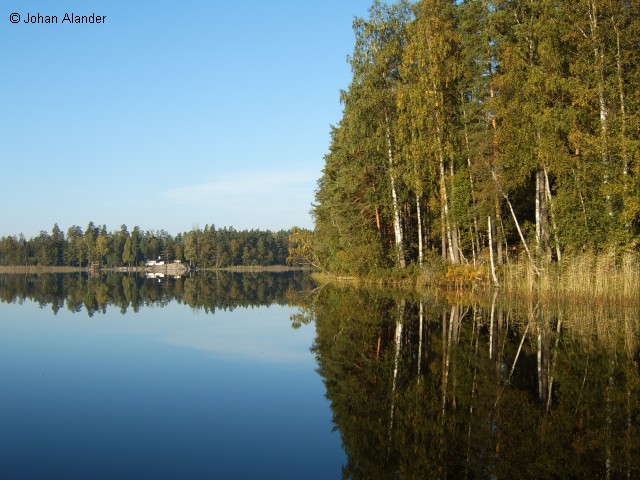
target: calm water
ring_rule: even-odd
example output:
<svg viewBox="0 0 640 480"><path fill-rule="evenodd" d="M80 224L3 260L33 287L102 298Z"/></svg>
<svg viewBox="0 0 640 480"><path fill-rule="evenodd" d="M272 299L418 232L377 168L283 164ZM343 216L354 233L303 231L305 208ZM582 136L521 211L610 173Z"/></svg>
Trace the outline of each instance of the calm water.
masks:
<svg viewBox="0 0 640 480"><path fill-rule="evenodd" d="M0 413L0 479L49 478L334 478L375 479L420 478L604 478L640 478L640 306L540 302L535 299L516 300L488 294L466 299L440 294L403 295L379 290L317 286L303 273L198 276L193 278L154 280L115 275L88 278L80 276L0 276Z"/></svg>
<svg viewBox="0 0 640 480"><path fill-rule="evenodd" d="M227 308L213 310L213 304L195 309L179 301L166 290L178 287L173 279L165 285L149 280L134 283L144 294L122 314L116 287L121 278L93 279L49 277L47 285L33 276L19 296L31 297L17 303L0 303L0 479L73 478L91 479L304 478L339 478L345 460L338 432L332 432L330 405L310 347L315 335L314 324L293 329L290 317L298 309L274 303L282 300L283 291L267 293L251 301L251 292L242 289L242 280L226 286L235 290L218 302ZM261 289L301 286L299 281L271 284L262 281ZM9 294L15 280L5 278L3 294ZM74 301L76 295L90 300L80 308ZM59 309L63 296L66 304Z"/></svg>

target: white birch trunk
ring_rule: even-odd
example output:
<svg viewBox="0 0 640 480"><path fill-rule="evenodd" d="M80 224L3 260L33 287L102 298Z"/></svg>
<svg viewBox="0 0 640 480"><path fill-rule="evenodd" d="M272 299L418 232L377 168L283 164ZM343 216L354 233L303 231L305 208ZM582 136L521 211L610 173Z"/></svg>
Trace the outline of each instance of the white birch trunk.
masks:
<svg viewBox="0 0 640 480"><path fill-rule="evenodd" d="M439 155L440 183L441 199L442 203L443 215L445 225L447 245L449 256L452 263L456 263L456 256L454 252L451 229L449 218L448 205L448 200L446 184L446 179L444 165L444 159L441 151Z"/></svg>
<svg viewBox="0 0 640 480"><path fill-rule="evenodd" d="M448 328L448 332L446 326L446 314L443 314L443 319L445 323L443 334L447 336L443 338L443 342L446 337L446 343L443 350L444 356L442 390L442 423L444 424L445 420L448 386L448 382L450 367L451 347L453 331L453 326L455 311L455 305L451 311Z"/></svg>
<svg viewBox="0 0 640 480"><path fill-rule="evenodd" d="M460 246L461 245L459 228L457 222L452 222L452 228L453 248L455 256L455 263L468 263L464 255ZM451 199L454 200L456 192L454 186L455 185L454 178L455 172L454 167L454 163L455 162L451 161L449 171L451 183Z"/></svg>
<svg viewBox="0 0 640 480"><path fill-rule="evenodd" d="M538 332L537 339L537 362L538 384L538 390L539 399L542 400L545 398L543 396L546 392L543 385L543 374L544 376L542 361L543 363L542 341L542 337L541 328L539 324L537 327Z"/></svg>
<svg viewBox="0 0 640 480"><path fill-rule="evenodd" d="M628 175L629 161L626 140L627 120L625 100L624 85L625 84L623 76L620 42L620 34L618 26L612 17L611 22L613 26L616 37L616 68L618 84L618 89L620 104L621 123L620 127L621 145L621 153L623 161L623 174L625 177Z"/></svg>
<svg viewBox="0 0 640 480"><path fill-rule="evenodd" d="M538 254L548 262L551 260L551 253L549 243L549 222L547 194L545 189L546 179L546 169L537 166L536 173L536 243Z"/></svg>
<svg viewBox="0 0 640 480"><path fill-rule="evenodd" d="M528 324L523 335L520 343L509 374L508 381L510 382L511 377L512 377L520 354L527 334L530 326L530 324Z"/></svg>
<svg viewBox="0 0 640 480"><path fill-rule="evenodd" d="M541 184L540 180L539 171L536 171L535 206L535 222L536 242L536 246L539 254L542 250L542 238L541 215Z"/></svg>
<svg viewBox="0 0 640 480"><path fill-rule="evenodd" d="M509 374L507 380L506 378L505 384L510 384L511 379L515 370L517 363L530 326L530 322L526 327L524 332L515 357ZM496 399L494 403L494 409L496 409L500 400L502 392L503 392L505 387L504 384Z"/></svg>
<svg viewBox="0 0 640 480"><path fill-rule="evenodd" d="M608 133L608 109L606 101L605 92L604 55L603 48L598 38L598 18L595 1L589 0L589 19L591 38L594 44L593 51L594 55L594 59L598 74L598 83L597 87L599 107L599 112L601 136L601 157L604 170L603 182L606 188L610 182L607 139ZM611 202L611 196L608 192L606 195L608 215L613 217L613 212Z"/></svg>
<svg viewBox="0 0 640 480"><path fill-rule="evenodd" d="M562 256L561 252L557 225L555 219L555 212L552 201L552 197L549 183L548 174L546 168L544 168L545 188L547 200L548 205L551 212L550 216L554 235L554 241L555 243L557 260L560 261L562 260Z"/></svg>
<svg viewBox="0 0 640 480"><path fill-rule="evenodd" d="M495 308L495 304L497 292L495 292L492 299L491 309L490 316L490 323L489 354L489 359L493 359L494 341L494 328Z"/></svg>
<svg viewBox="0 0 640 480"><path fill-rule="evenodd" d="M418 262L420 267L424 266L423 265L423 247L422 224L422 218L420 202L420 198L417 192L415 196L416 202L417 228L418 228Z"/></svg>
<svg viewBox="0 0 640 480"><path fill-rule="evenodd" d="M502 210L500 206L500 202L498 197L496 195L494 202L495 202L496 232L496 248L497 262L500 266L504 263L507 257L504 252L507 248L506 243L506 239L503 243L504 236L503 233L502 214Z"/></svg>
<svg viewBox="0 0 640 480"><path fill-rule="evenodd" d="M499 284L496 273L495 268L494 256L493 251L493 244L492 227L491 216L488 216L488 232L489 240L490 262L492 279L495 286L498 286Z"/></svg>
<svg viewBox="0 0 640 480"><path fill-rule="evenodd" d="M405 300L401 300L398 306L398 313L399 317L396 323L396 329L394 339L395 348L394 357L394 369L393 374L391 398L390 417L390 421L388 433L388 452L391 447L392 434L394 422L395 408L395 403L397 380L399 369L399 364L401 348L404 314L405 304Z"/></svg>
<svg viewBox="0 0 640 480"><path fill-rule="evenodd" d="M557 360L558 348L559 344L562 322L562 318L559 316L557 324L555 346L553 354L553 358L551 362L550 371L546 409L547 413L549 411L552 401L552 397L554 380L553 371L554 373Z"/></svg>
<svg viewBox="0 0 640 480"><path fill-rule="evenodd" d="M406 266L405 262L403 248L403 237L402 228L400 220L400 214L397 197L394 173L394 165L390 129L388 123L388 119L385 113L385 119L387 123L386 130L386 136L388 153L389 171L389 175L391 188L393 211L393 218L394 232L396 247L396 253L398 265L402 268Z"/></svg>

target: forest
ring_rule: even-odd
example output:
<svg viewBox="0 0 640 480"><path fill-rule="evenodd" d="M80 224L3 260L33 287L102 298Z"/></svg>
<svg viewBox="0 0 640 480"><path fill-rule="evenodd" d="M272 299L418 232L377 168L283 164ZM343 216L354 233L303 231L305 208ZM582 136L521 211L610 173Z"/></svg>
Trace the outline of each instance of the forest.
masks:
<svg viewBox="0 0 640 480"><path fill-rule="evenodd" d="M191 268L220 268L234 266L258 266L285 265L287 261L290 231L285 231L237 230L229 228L216 229L214 225L205 225L204 229L195 228L190 231L173 236L164 230L154 231L143 231L137 226L130 231L125 224L118 231L108 231L106 225L99 226L90 221L84 232L80 226L69 227L66 234L55 224L50 233L43 230L37 236L27 239L22 235L0 237L0 265L7 266L25 265L85 267L92 264L108 267L127 266L131 267L143 264L145 260L161 258L168 262L177 260L188 263Z"/></svg>
<svg viewBox="0 0 640 480"><path fill-rule="evenodd" d="M355 46L349 60L353 75L350 85L340 94L343 116L331 131L331 141L313 205L314 232L298 229L276 232L207 226L173 236L165 231L142 231L137 227L108 232L105 225L71 226L65 235L57 225L29 240L21 236L0 237L0 265L136 266L146 259L180 260L198 268L309 263L329 272L360 275L434 265L478 266L490 271L497 284L495 271L515 260L524 261L537 271L583 254L632 257L637 267L640 250L640 2L624 0L463 0L402 0L389 4L375 0L367 18L354 19Z"/></svg>
<svg viewBox="0 0 640 480"><path fill-rule="evenodd" d="M637 255L640 242L640 2L624 0L467 0L463 1L423 0L418 2L372 3L368 18L354 19L355 47L349 59L353 75L349 87L341 92L342 118L332 129L330 147L316 193L314 238L307 238L314 262L327 271L362 275L438 262L450 265L492 265L492 271L515 258L539 268L579 255L609 252Z"/></svg>

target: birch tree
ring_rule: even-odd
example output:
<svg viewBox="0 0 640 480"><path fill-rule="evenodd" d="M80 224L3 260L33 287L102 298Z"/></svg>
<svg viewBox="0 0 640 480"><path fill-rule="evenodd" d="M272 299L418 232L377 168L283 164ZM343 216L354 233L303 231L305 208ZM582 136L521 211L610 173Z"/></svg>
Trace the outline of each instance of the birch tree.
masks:
<svg viewBox="0 0 640 480"><path fill-rule="evenodd" d="M400 2L390 7L375 1L370 9L370 20L357 19L353 24L356 35L356 46L351 61L354 77L350 92L360 104L358 110L370 116L373 137L377 138L378 148L384 151L386 158L386 172L388 177L393 230L394 234L396 265L405 268L404 238L399 193L399 164L402 160L397 158L399 149L396 140L395 132L398 114L396 104L399 82L399 68L402 56L403 46L406 42L406 25L412 17L408 2Z"/></svg>
<svg viewBox="0 0 640 480"><path fill-rule="evenodd" d="M459 39L456 33L452 2L440 0L424 0L417 5L415 21L411 24L409 42L404 50L403 67L408 84L400 100L406 112L404 118L412 132L413 153L416 157L415 162L421 161L431 165L438 179L439 201L441 216L441 232L443 249L452 263L458 263L461 257L459 248L456 223L450 212L450 203L453 195L452 184L455 171L455 143L456 135L455 126L458 109L456 89L461 69L458 56L459 52ZM416 193L419 194L419 183L415 182L418 187Z"/></svg>

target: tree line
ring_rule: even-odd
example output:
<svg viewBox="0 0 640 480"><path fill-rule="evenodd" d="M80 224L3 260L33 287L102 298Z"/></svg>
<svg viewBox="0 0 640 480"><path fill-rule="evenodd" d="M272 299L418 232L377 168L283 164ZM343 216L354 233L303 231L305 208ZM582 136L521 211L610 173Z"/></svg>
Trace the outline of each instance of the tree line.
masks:
<svg viewBox="0 0 640 480"><path fill-rule="evenodd" d="M50 233L42 230L37 236L27 239L22 234L18 236L7 236L0 238L0 265L28 265L85 267L91 264L97 264L109 267L144 265L145 260L161 258L167 262L178 260L198 268L217 268L233 266L255 266L286 265L289 246L289 231L236 230L231 227L216 229L214 225L206 225L204 229L195 228L190 231L173 236L164 230L155 230L142 231L137 225L130 232L125 224L115 231L108 231L106 225L98 226L91 221L84 230L78 226L69 227L66 234L55 224Z"/></svg>
<svg viewBox="0 0 640 480"><path fill-rule="evenodd" d="M316 195L314 251L315 261L329 270L364 274L382 268L420 265L439 256L454 264L474 263L501 264L518 254L536 265L562 260L563 255L614 248L638 250L640 234L640 3L623 0L463 0L423 0L413 3L403 0L389 5L374 1L368 19L358 18L354 20L355 46L350 62L354 78L341 96L344 116L333 129L330 148Z"/></svg>

